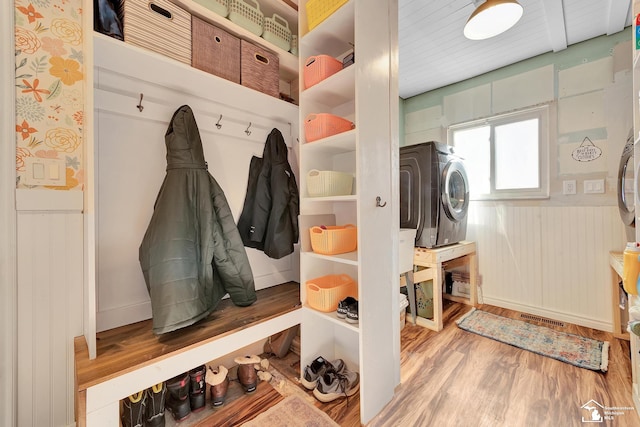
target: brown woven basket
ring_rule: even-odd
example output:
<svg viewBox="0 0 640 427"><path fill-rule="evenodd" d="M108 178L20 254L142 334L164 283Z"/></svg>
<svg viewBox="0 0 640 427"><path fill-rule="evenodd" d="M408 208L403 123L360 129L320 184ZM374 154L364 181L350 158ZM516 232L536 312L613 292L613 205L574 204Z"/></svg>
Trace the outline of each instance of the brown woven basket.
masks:
<svg viewBox="0 0 640 427"><path fill-rule="evenodd" d="M279 98L279 59L277 55L265 49L241 39L241 84L245 86L275 97Z"/></svg>
<svg viewBox="0 0 640 427"><path fill-rule="evenodd" d="M195 16L192 16L192 66L199 69L231 81L238 84L240 83L240 39L222 29L210 24Z"/></svg>

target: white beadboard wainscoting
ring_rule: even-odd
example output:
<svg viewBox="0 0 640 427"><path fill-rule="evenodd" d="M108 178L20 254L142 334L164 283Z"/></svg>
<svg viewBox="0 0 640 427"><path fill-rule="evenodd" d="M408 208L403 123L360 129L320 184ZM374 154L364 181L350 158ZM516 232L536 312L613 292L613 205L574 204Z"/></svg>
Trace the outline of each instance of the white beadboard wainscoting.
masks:
<svg viewBox="0 0 640 427"><path fill-rule="evenodd" d="M82 335L83 297L83 238L82 191L31 190L17 190L17 245L17 283L18 347L17 426L74 426L74 337Z"/></svg>
<svg viewBox="0 0 640 427"><path fill-rule="evenodd" d="M509 206L472 201L469 212L467 239L477 241L479 267L481 278L481 302L606 331L613 331L610 281L609 250L623 251L625 243L625 232L616 206L563 207Z"/></svg>

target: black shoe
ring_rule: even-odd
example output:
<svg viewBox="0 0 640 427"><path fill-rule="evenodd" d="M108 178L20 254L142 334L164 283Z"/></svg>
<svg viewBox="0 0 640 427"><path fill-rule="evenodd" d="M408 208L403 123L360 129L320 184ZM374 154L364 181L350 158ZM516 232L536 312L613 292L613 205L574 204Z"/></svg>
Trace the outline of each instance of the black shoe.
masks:
<svg viewBox="0 0 640 427"><path fill-rule="evenodd" d="M123 427L143 427L145 419L145 412L147 401L147 396L144 390L130 396L122 400L122 404L121 419Z"/></svg>
<svg viewBox="0 0 640 427"><path fill-rule="evenodd" d="M147 397L146 414L146 422L145 427L165 427L165 422L164 414L165 406L165 400L167 389L165 383L159 383L146 390Z"/></svg>
<svg viewBox="0 0 640 427"><path fill-rule="evenodd" d="M190 383L190 389L189 394L191 411L196 412L205 408L206 398L206 390L205 381L206 369L205 365L202 365L189 371Z"/></svg>
<svg viewBox="0 0 640 427"><path fill-rule="evenodd" d="M342 319L346 318L348 307L353 304L357 302L357 300L353 297L349 296L339 302L336 313L337 317Z"/></svg>
<svg viewBox="0 0 640 427"><path fill-rule="evenodd" d="M191 410L190 405L189 393L190 381L189 372L186 372L167 381L166 384L167 390L169 394L166 400L166 407L172 414L175 420L179 422L187 418L190 414Z"/></svg>
<svg viewBox="0 0 640 427"><path fill-rule="evenodd" d="M347 307L346 320L349 323L358 323L359 321L358 306L358 301L355 301L355 302L351 304Z"/></svg>

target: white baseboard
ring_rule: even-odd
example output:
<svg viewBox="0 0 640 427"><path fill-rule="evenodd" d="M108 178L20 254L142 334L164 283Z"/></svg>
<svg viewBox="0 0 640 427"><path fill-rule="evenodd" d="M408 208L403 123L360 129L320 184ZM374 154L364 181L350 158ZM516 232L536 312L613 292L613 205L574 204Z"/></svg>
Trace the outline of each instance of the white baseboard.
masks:
<svg viewBox="0 0 640 427"><path fill-rule="evenodd" d="M570 323L581 326L608 332L613 332L613 325L612 321L607 321L587 318L580 316L573 315L569 313L558 312L540 307L536 307L522 304L511 301L494 298L485 296L483 303L503 308L509 309L539 316L559 321Z"/></svg>

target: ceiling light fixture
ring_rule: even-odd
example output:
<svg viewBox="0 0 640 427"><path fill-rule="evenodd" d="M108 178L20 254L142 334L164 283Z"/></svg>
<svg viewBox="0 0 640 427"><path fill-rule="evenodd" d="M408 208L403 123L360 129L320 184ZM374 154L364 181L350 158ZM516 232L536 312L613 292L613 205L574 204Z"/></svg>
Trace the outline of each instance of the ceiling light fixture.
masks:
<svg viewBox="0 0 640 427"><path fill-rule="evenodd" d="M464 28L464 36L469 39L474 40L483 40L493 37L506 31L517 23L523 14L523 7L519 4L517 0L487 0L476 8L469 18ZM478 4L478 0L474 0L474 4Z"/></svg>

